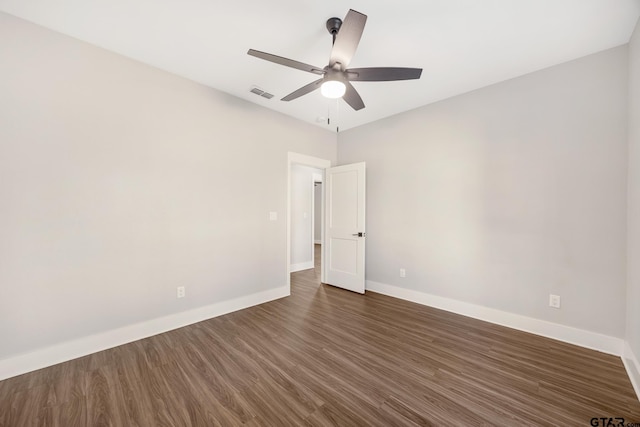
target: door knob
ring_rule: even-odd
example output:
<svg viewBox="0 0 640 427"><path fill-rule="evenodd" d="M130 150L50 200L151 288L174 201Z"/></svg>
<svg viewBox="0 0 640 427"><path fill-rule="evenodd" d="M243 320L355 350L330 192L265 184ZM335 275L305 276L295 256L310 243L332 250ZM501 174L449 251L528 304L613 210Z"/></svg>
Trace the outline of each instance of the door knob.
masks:
<svg viewBox="0 0 640 427"><path fill-rule="evenodd" d="M359 233L352 234L352 236L361 237L365 237L366 235L366 233L364 232L357 232Z"/></svg>

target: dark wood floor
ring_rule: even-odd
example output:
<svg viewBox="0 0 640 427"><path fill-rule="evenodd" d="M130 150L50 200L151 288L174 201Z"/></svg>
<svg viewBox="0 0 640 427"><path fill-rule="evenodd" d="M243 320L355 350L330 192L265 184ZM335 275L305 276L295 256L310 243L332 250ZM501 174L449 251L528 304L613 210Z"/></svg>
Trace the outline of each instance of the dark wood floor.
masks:
<svg viewBox="0 0 640 427"><path fill-rule="evenodd" d="M0 382L0 426L234 426L339 425L343 426L488 425L546 425L589 426L591 417L624 417L627 422L640 422L640 406L619 358L373 293L363 296L320 284L317 269L293 274L292 296Z"/></svg>

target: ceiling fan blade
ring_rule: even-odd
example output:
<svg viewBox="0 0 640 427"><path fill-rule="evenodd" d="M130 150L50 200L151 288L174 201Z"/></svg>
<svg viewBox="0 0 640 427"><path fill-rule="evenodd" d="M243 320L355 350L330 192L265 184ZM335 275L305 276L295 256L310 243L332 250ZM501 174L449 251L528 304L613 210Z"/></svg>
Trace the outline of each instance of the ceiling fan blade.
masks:
<svg viewBox="0 0 640 427"><path fill-rule="evenodd" d="M362 99L354 87L347 81L343 83L345 83L346 87L346 91L343 97L344 101L348 104L355 110L357 111L365 107L364 103Z"/></svg>
<svg viewBox="0 0 640 427"><path fill-rule="evenodd" d="M319 88L324 80L322 78L315 81L300 88L281 99L283 101L290 101L297 98L307 94Z"/></svg>
<svg viewBox="0 0 640 427"><path fill-rule="evenodd" d="M389 81L406 80L419 79L423 70L419 68L384 67L372 67L370 68L355 68L346 70L346 75L349 81Z"/></svg>
<svg viewBox="0 0 640 427"><path fill-rule="evenodd" d="M275 55L251 49L249 49L247 53L249 55L272 62L289 67L316 74L321 75L325 74L325 71L321 68L317 67L297 61Z"/></svg>
<svg viewBox="0 0 640 427"><path fill-rule="evenodd" d="M340 69L345 70L355 53L362 35L367 18L366 15L350 9L342 23L335 39L331 53L329 64L332 68L336 63L340 63Z"/></svg>

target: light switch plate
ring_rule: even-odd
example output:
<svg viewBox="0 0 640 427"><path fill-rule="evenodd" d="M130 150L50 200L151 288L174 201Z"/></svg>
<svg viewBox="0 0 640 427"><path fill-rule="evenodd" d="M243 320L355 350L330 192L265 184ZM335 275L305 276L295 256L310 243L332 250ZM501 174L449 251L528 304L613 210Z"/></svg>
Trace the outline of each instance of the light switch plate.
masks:
<svg viewBox="0 0 640 427"><path fill-rule="evenodd" d="M269 220L272 221L276 221L278 216L277 213L278 212L269 212Z"/></svg>

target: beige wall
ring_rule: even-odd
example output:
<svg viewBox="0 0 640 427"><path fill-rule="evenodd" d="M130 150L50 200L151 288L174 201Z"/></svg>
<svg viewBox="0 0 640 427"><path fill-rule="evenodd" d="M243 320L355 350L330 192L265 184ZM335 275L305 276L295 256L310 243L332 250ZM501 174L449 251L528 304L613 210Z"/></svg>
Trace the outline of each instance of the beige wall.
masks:
<svg viewBox="0 0 640 427"><path fill-rule="evenodd" d="M338 148L338 164L367 161L367 280L443 297L622 338L625 326L625 278L627 133L627 48L623 46L504 82L341 133ZM559 310L548 307L549 293L561 295L563 307ZM406 268L406 278L399 278L399 268Z"/></svg>
<svg viewBox="0 0 640 427"><path fill-rule="evenodd" d="M628 135L629 143L628 201L628 252L627 256L628 264L626 339L635 356L635 363L638 363L640 356L640 20L632 36L629 46L629 119ZM640 397L640 366L636 365L634 373L637 390Z"/></svg>
<svg viewBox="0 0 640 427"><path fill-rule="evenodd" d="M335 161L337 140L334 134L142 64L0 13L0 359L92 334L286 285L286 217L288 150ZM186 299L176 299L176 286L186 286ZM279 212L279 221L269 222L269 211Z"/></svg>

